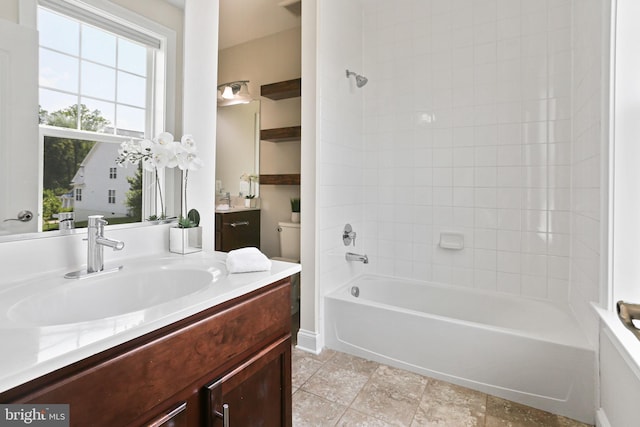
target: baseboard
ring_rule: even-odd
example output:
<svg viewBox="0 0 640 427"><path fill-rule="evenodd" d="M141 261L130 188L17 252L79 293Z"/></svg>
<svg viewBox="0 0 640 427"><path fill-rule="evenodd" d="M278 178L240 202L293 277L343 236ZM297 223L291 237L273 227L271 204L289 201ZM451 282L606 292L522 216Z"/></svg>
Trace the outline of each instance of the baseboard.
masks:
<svg viewBox="0 0 640 427"><path fill-rule="evenodd" d="M612 427L603 409L601 408L596 411L596 427Z"/></svg>
<svg viewBox="0 0 640 427"><path fill-rule="evenodd" d="M322 350L322 346L320 342L320 336L318 333L300 329L297 335L297 343L296 348L311 353L318 355Z"/></svg>

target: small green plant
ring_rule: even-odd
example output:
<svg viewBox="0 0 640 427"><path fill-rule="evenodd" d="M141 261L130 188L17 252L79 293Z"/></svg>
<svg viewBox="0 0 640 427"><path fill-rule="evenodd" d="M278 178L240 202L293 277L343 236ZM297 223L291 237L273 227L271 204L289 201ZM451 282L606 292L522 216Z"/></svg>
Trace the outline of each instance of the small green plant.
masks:
<svg viewBox="0 0 640 427"><path fill-rule="evenodd" d="M251 195L247 195L246 194L245 199L254 199L255 197L255 195L249 194Z"/></svg>
<svg viewBox="0 0 640 427"><path fill-rule="evenodd" d="M291 211L299 213L300 211L300 198L292 198L290 199L291 205Z"/></svg>
<svg viewBox="0 0 640 427"><path fill-rule="evenodd" d="M149 221L155 221L159 220L159 217L158 216L154 214L155 215L151 215L146 219Z"/></svg>
<svg viewBox="0 0 640 427"><path fill-rule="evenodd" d="M178 221L178 228L191 228L198 227L200 222L200 216L199 212L195 209L191 209L188 213L186 218L181 216Z"/></svg>

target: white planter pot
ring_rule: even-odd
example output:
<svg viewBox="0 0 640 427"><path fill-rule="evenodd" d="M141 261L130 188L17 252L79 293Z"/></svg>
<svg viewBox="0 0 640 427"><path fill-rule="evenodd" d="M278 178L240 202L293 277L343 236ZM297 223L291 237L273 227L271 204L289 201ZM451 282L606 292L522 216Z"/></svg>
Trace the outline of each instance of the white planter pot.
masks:
<svg viewBox="0 0 640 427"><path fill-rule="evenodd" d="M202 228L200 227L185 228L171 227L169 230L169 248L170 252L182 254L186 254L201 251L202 249Z"/></svg>
<svg viewBox="0 0 640 427"><path fill-rule="evenodd" d="M300 212L292 212L291 215L291 222L295 223L299 223L300 221Z"/></svg>

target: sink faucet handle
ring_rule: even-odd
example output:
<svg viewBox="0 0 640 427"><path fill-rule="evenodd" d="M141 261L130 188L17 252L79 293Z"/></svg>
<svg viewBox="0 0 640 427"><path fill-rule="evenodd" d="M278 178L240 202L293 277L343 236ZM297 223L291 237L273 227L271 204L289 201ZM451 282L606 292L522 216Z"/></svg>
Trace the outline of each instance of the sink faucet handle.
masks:
<svg viewBox="0 0 640 427"><path fill-rule="evenodd" d="M88 218L88 228L92 228L96 229L96 231L97 235L102 236L104 232L104 225L106 225L109 223L105 220L103 215L89 215Z"/></svg>

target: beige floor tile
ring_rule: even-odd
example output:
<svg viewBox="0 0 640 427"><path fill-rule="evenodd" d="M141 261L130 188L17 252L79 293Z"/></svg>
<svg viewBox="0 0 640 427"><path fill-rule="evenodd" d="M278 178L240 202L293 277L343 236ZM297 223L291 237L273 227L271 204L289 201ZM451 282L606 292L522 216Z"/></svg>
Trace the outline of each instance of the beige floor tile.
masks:
<svg viewBox="0 0 640 427"><path fill-rule="evenodd" d="M589 424L581 423L581 422L574 420L561 416L557 416L558 418L558 427L593 427Z"/></svg>
<svg viewBox="0 0 640 427"><path fill-rule="evenodd" d="M487 396L483 393L437 380L430 379L413 421L412 426L470 427L480 427L484 426Z"/></svg>
<svg viewBox="0 0 640 427"><path fill-rule="evenodd" d="M373 374L371 380L384 385L390 389L400 392L410 398L419 400L422 396L428 381L428 378L418 374L385 365L379 365L375 372Z"/></svg>
<svg viewBox="0 0 640 427"><path fill-rule="evenodd" d="M342 354L330 349L324 349L320 354L316 355L312 353L307 352L294 347L292 350L292 357L294 361L297 357L310 358L318 361L324 363L329 360L337 354Z"/></svg>
<svg viewBox="0 0 640 427"><path fill-rule="evenodd" d="M376 362L367 360L362 358L344 353L340 353L336 352L334 356L327 362L327 366L337 366L355 371L356 372L365 374L370 377L376 370L381 365Z"/></svg>
<svg viewBox="0 0 640 427"><path fill-rule="evenodd" d="M335 426L346 410L345 406L337 404L302 390L298 390L292 397L293 415L293 427L316 427Z"/></svg>
<svg viewBox="0 0 640 427"><path fill-rule="evenodd" d="M347 405L351 404L353 400L370 378L368 374L330 363L326 363L312 376L302 385L302 389L332 401L343 405Z"/></svg>
<svg viewBox="0 0 640 427"><path fill-rule="evenodd" d="M376 418L361 413L352 409L347 409L347 410L338 423L337 426L342 427L387 427L391 426L391 424Z"/></svg>
<svg viewBox="0 0 640 427"><path fill-rule="evenodd" d="M326 350L318 356L294 348L292 358L293 382L293 425L301 427L348 426L364 427L393 426L488 427L588 427L588 425L563 417L454 385L331 350Z"/></svg>
<svg viewBox="0 0 640 427"><path fill-rule="evenodd" d="M486 427L498 427L502 426L517 427L557 427L557 416L548 412L543 411L493 396L487 396L486 419Z"/></svg>
<svg viewBox="0 0 640 427"><path fill-rule="evenodd" d="M320 355L316 355L294 348L292 351L292 390L294 391L298 389L319 369L337 353L332 350L325 350Z"/></svg>
<svg viewBox="0 0 640 427"><path fill-rule="evenodd" d="M351 407L361 412L381 419L393 425L404 426L409 426L418 407L428 379L422 376L402 370L381 365L374 373L369 381L357 396Z"/></svg>

